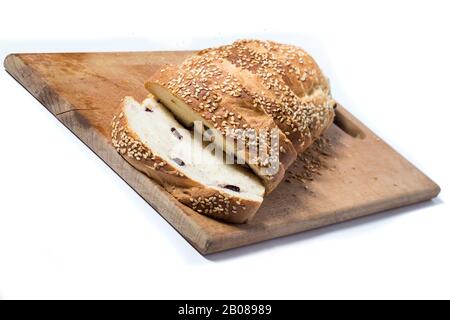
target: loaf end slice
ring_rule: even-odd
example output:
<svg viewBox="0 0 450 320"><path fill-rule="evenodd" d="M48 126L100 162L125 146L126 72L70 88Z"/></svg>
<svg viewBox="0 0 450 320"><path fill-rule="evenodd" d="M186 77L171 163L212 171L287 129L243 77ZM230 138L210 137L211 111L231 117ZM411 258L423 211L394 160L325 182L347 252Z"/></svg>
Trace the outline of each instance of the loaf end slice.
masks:
<svg viewBox="0 0 450 320"><path fill-rule="evenodd" d="M201 214L232 223L243 223L249 221L255 214L262 202L265 191L264 187L258 179L248 170L240 166L232 164L226 164L224 158L207 150L202 142L195 139L192 131L185 129L173 116L169 111L156 101L151 95L140 104L131 97L126 97L121 104L119 112L113 119L111 135L113 147L133 166L159 183L179 201L193 210Z"/></svg>

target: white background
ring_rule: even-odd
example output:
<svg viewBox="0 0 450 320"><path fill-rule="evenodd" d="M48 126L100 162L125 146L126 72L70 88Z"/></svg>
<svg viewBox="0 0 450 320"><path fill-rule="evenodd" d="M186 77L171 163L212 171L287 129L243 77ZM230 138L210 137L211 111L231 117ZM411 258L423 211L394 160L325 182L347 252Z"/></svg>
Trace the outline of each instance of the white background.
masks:
<svg viewBox="0 0 450 320"><path fill-rule="evenodd" d="M29 94L4 72L0 72L1 113L0 120L0 298L365 298L450 298L449 142L450 7L448 1L263 1L123 1L115 3L111 1L29 1L3 2L0 16L0 59L10 52L192 49L226 43L238 38L254 37L301 45L314 56L330 79L335 98L442 187L442 194L434 201L306 233L205 257L200 255L114 173L58 122Z"/></svg>

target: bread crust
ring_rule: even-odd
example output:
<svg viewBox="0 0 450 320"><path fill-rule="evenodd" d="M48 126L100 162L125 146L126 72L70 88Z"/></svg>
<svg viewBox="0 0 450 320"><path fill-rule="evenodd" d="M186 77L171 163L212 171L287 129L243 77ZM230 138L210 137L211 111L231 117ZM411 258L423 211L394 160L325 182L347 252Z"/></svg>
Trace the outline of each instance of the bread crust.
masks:
<svg viewBox="0 0 450 320"><path fill-rule="evenodd" d="M225 59L233 65L229 69L231 73L245 82L248 90L257 97L258 103L267 113L271 115L281 130L288 136L298 153L302 153L318 137L329 127L333 120L334 114L333 108L335 103L331 96L328 82L314 59L300 48L289 45L285 45L270 41L250 40L239 40L230 45L207 49L200 51L198 55L212 54L219 58Z"/></svg>
<svg viewBox="0 0 450 320"><path fill-rule="evenodd" d="M119 112L114 117L111 124L112 129L111 134L112 144L123 157L128 162L134 167L156 181L161 185L179 201L198 213L231 223L244 223L250 220L254 215L262 203L238 197L233 194L229 194L205 185L192 179L184 174L178 169L165 161L141 142L136 134L130 127L124 112L125 105L127 97L121 104Z"/></svg>

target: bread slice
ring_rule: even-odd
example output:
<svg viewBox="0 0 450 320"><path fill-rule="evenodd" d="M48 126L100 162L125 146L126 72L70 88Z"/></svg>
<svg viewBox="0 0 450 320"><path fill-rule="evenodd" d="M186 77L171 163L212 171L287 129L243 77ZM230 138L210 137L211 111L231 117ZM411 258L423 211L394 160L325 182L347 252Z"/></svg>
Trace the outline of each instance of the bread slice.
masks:
<svg viewBox="0 0 450 320"><path fill-rule="evenodd" d="M228 153L233 155L247 164L262 181L266 189L266 194L270 193L282 180L287 169L296 158L297 154L291 142L279 128L271 116L255 103L254 96L249 93L245 84L227 72L223 60L217 59L212 55L195 56L185 61L180 67L172 66L167 66L154 74L146 83L146 88L174 113L177 118L187 126L191 126L194 121L201 121L207 127L213 130L216 144ZM225 139L231 137L228 133L230 129L254 130L259 133L263 131L270 132L275 132L279 139L277 143L269 144L270 151L276 151L267 158L263 157L256 159L250 156L248 150L251 143L247 144L244 153L237 152L236 140L232 143L224 143ZM261 139L255 143L257 148L262 150L265 146Z"/></svg>
<svg viewBox="0 0 450 320"><path fill-rule="evenodd" d="M167 109L150 96L140 104L131 97L124 98L119 112L112 122L112 143L119 153L133 166L157 181L179 201L199 213L229 222L238 223L243 223L251 219L263 201L265 188L256 176L249 170L237 164L227 164L222 152L215 153L199 139L194 139L194 132L184 128Z"/></svg>
<svg viewBox="0 0 450 320"><path fill-rule="evenodd" d="M328 82L317 64L310 55L301 49L294 46L281 44L271 41L249 40L239 40L230 45L202 50L199 55L212 55L219 59L227 61L227 71L245 83L248 91L255 96L255 101L267 114L271 115L280 129L286 134L298 153L301 153L330 126L333 120L335 103L331 96Z"/></svg>

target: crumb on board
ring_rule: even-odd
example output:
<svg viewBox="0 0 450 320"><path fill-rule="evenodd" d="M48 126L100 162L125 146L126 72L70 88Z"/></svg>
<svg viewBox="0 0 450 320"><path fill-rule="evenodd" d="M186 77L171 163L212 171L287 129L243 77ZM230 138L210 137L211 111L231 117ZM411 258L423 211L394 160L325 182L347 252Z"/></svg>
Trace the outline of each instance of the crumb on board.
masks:
<svg viewBox="0 0 450 320"><path fill-rule="evenodd" d="M331 142L329 138L322 136L309 147L303 154L299 156L292 169L287 171L287 176L285 180L288 184L294 181L302 183L305 190L311 189L306 185L308 181L313 181L318 176L322 175L321 171L328 168L325 163L325 159L333 155ZM329 168L334 171L335 168Z"/></svg>

